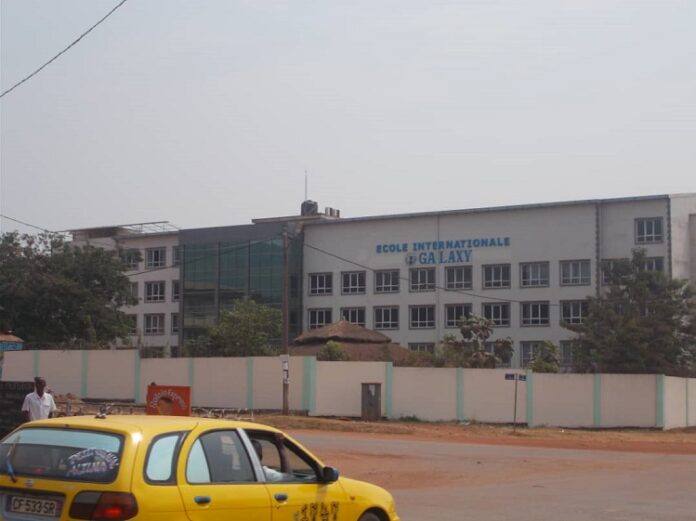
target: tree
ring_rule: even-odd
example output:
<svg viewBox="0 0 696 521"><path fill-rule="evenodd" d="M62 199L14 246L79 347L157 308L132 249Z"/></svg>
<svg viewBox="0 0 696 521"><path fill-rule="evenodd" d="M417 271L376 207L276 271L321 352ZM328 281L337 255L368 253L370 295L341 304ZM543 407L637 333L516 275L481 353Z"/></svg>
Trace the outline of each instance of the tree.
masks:
<svg viewBox="0 0 696 521"><path fill-rule="evenodd" d="M256 302L245 297L236 301L231 310L222 313L217 324L209 329L206 335L190 341L186 345L186 351L192 356L216 356L231 357L254 356L269 356L278 354L278 348L271 345L271 340L280 337L282 325L281 312L276 309Z"/></svg>
<svg viewBox="0 0 696 521"><path fill-rule="evenodd" d="M129 336L128 317L118 308L138 302L129 295L130 281L124 274L125 268L120 251L95 248L90 246L76 247L56 234L26 235L7 233L0 236L0 329L12 330L28 344L56 344L68 347L105 347L109 342Z"/></svg>
<svg viewBox="0 0 696 521"><path fill-rule="evenodd" d="M551 341L545 341L541 343L539 351L534 353L533 358L529 366L532 371L538 373L558 373L560 364L558 353L558 348Z"/></svg>
<svg viewBox="0 0 696 521"><path fill-rule="evenodd" d="M682 375L693 372L696 352L696 304L693 291L686 281L671 279L662 273L646 269L646 255L644 250L636 250L630 260L615 261L608 269L609 287L607 293L597 298L589 298L588 313L582 324L564 325L577 334L573 354L576 370L589 372L644 373L659 373Z"/></svg>
<svg viewBox="0 0 696 521"><path fill-rule="evenodd" d="M511 338L497 339L493 345L493 351L489 352L486 348L486 342L493 332L493 322L482 317L471 315L461 320L460 332L463 340L459 341L453 336L444 337L440 354L436 354L434 358L442 358L441 362L436 361L436 365L451 367L484 368L493 368L502 363L508 363L512 356L513 350Z"/></svg>
<svg viewBox="0 0 696 521"><path fill-rule="evenodd" d="M349 360L349 355L346 353L338 342L331 340L329 340L326 344L320 351L317 356L317 360L324 361L345 361Z"/></svg>

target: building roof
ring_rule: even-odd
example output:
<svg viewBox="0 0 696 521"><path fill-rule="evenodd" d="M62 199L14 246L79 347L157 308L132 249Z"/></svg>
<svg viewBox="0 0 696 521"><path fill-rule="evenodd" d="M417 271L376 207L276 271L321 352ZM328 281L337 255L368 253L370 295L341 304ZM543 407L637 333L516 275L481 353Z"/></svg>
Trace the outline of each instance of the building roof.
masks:
<svg viewBox="0 0 696 521"><path fill-rule="evenodd" d="M353 324L345 320L341 320L337 322L317 329L307 330L294 340L293 345L297 346L318 343L325 343L330 340L368 344L386 344L391 342L391 338L376 331L370 330L361 326Z"/></svg>
<svg viewBox="0 0 696 521"><path fill-rule="evenodd" d="M24 340L16 336L10 334L6 334L0 333L0 342L15 342L19 343L24 342Z"/></svg>
<svg viewBox="0 0 696 521"><path fill-rule="evenodd" d="M368 343L337 341L342 351L347 355L348 361L392 361L398 363L409 359L412 353L407 349L395 343ZM317 342L312 344L295 346L291 347L291 356L318 356L325 346L325 342Z"/></svg>

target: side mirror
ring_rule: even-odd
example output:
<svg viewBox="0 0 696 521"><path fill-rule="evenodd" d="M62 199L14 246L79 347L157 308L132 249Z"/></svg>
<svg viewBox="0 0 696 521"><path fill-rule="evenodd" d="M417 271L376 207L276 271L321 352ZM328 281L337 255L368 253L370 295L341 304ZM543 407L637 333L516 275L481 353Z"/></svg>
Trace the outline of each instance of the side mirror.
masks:
<svg viewBox="0 0 696 521"><path fill-rule="evenodd" d="M327 483L331 483L337 481L339 477L339 473L338 469L329 466L322 468L322 478L323 482Z"/></svg>

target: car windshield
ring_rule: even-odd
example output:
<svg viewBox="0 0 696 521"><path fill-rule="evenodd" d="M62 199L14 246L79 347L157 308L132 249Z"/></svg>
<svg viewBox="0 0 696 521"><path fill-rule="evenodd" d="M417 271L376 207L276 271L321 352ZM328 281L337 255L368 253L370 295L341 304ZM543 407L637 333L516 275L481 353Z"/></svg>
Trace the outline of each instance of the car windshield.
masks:
<svg viewBox="0 0 696 521"><path fill-rule="evenodd" d="M115 480L119 468L123 442L123 437L116 434L83 430L51 428L27 428L18 430L0 442L0 473L12 476L25 476L105 483Z"/></svg>

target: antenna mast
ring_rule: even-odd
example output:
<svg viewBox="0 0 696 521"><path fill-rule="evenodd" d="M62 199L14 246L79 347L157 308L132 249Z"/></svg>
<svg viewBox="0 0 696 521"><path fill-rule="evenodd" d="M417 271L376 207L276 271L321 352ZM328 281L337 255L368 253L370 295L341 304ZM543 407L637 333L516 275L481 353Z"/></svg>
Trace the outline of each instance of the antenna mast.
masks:
<svg viewBox="0 0 696 521"><path fill-rule="evenodd" d="M304 200L308 200L308 178L307 169L305 169L305 193Z"/></svg>

